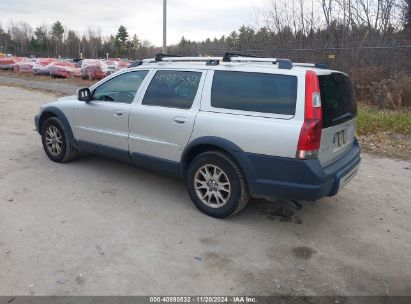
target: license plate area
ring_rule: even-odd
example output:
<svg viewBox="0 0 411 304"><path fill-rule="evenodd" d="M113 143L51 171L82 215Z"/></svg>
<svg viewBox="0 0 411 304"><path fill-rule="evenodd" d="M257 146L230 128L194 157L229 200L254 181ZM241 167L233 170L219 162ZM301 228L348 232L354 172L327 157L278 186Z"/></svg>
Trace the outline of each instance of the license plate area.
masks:
<svg viewBox="0 0 411 304"><path fill-rule="evenodd" d="M347 143L347 130L342 130L340 131L335 133L334 138L334 144L339 148L345 146Z"/></svg>

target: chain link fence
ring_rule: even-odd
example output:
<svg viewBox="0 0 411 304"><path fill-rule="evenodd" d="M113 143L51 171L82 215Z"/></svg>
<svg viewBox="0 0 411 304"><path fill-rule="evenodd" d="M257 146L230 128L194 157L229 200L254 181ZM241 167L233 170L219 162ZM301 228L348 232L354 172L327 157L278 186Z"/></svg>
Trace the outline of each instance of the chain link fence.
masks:
<svg viewBox="0 0 411 304"><path fill-rule="evenodd" d="M390 72L402 72L411 75L411 45L395 45L393 46L369 46L357 48L306 48L284 49L278 48L271 50L256 50L250 49L238 51L242 53L256 56L280 58L286 58L290 59L294 62L319 63L327 64L331 68L347 72L349 73L352 68L370 67L370 66L383 68ZM222 52L214 51L209 51L205 54L219 56Z"/></svg>
<svg viewBox="0 0 411 304"><path fill-rule="evenodd" d="M392 46L366 46L358 48L337 48L333 47L323 48L296 48L265 50L242 49L239 53L263 57L284 58L290 59L294 62L317 63L322 63L333 69L345 72L349 74L353 82L357 99L365 103L375 105L381 108L411 108L411 45L396 45ZM205 55L221 56L222 52L209 51L202 54Z"/></svg>

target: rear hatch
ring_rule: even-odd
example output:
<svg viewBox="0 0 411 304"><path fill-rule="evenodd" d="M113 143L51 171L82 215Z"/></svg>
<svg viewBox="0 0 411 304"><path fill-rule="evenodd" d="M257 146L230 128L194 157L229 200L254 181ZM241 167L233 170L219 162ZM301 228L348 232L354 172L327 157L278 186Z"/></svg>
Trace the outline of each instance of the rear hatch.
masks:
<svg viewBox="0 0 411 304"><path fill-rule="evenodd" d="M323 167L331 164L336 161L346 153L352 146L355 140L355 136L357 109L357 104L354 96L352 84L348 76L342 73L335 72L327 75L318 75L321 96L322 116L323 121L321 143L320 150L318 156L319 160Z"/></svg>

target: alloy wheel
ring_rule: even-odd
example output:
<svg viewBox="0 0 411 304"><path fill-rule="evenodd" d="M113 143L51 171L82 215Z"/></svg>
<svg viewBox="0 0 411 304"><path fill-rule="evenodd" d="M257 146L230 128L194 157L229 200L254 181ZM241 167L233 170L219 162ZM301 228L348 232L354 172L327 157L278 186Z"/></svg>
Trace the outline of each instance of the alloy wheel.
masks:
<svg viewBox="0 0 411 304"><path fill-rule="evenodd" d="M231 184L226 173L219 167L215 165L210 164L206 164L199 168L196 173L194 177L194 187L197 195L201 202L209 207L214 208L221 208L227 204L230 198L231 194Z"/></svg>

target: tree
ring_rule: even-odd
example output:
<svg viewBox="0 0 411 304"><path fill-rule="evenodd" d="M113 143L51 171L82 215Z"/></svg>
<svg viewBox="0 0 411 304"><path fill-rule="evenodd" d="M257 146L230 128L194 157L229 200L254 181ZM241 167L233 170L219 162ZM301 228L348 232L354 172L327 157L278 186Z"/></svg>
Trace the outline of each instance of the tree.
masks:
<svg viewBox="0 0 411 304"><path fill-rule="evenodd" d="M118 30L116 37L118 40L124 43L126 42L129 36L128 32L127 31L126 27L125 27L122 25L121 25Z"/></svg>
<svg viewBox="0 0 411 304"><path fill-rule="evenodd" d="M125 26L121 25L118 30L116 37L116 47L118 55L123 55L126 48L126 43L129 36L129 35Z"/></svg>
<svg viewBox="0 0 411 304"><path fill-rule="evenodd" d="M405 0L404 7L404 26L405 30L409 38L411 35L411 0Z"/></svg>
<svg viewBox="0 0 411 304"><path fill-rule="evenodd" d="M255 48L254 40L255 36L255 32L252 28L243 25L239 30L238 33L238 49L240 50L244 50L251 49Z"/></svg>
<svg viewBox="0 0 411 304"><path fill-rule="evenodd" d="M55 55L58 56L61 51L61 47L63 40L64 28L61 22L60 21L56 21L52 26L51 33L52 39L55 45Z"/></svg>
<svg viewBox="0 0 411 304"><path fill-rule="evenodd" d="M136 34L135 33L132 40L133 48L134 50L138 50L141 46L141 42L139 38L138 38Z"/></svg>
<svg viewBox="0 0 411 304"><path fill-rule="evenodd" d="M226 39L226 43L227 41L228 46L231 50L235 50L238 46L238 35L236 31L232 31L229 36Z"/></svg>
<svg viewBox="0 0 411 304"><path fill-rule="evenodd" d="M67 33L67 37L65 43L67 51L67 53L66 54L71 57L78 57L80 52L80 40L76 33L73 30L69 30Z"/></svg>
<svg viewBox="0 0 411 304"><path fill-rule="evenodd" d="M57 41L62 42L63 38L64 30L64 28L61 22L60 21L56 21L52 26L51 34Z"/></svg>
<svg viewBox="0 0 411 304"><path fill-rule="evenodd" d="M34 50L36 54L40 54L44 53L47 49L47 30L43 27L38 27L35 29L34 36L31 40L31 46L32 50Z"/></svg>
<svg viewBox="0 0 411 304"><path fill-rule="evenodd" d="M13 21L10 25L9 29L9 33L16 47L16 51L21 54L25 55L29 55L29 50L28 48L30 44L30 40L32 35L32 27L28 24L24 22L14 23Z"/></svg>
<svg viewBox="0 0 411 304"><path fill-rule="evenodd" d="M3 29L0 24L0 52L6 53L11 52L14 48L15 47L14 45L15 43L11 37L10 34L3 30Z"/></svg>

